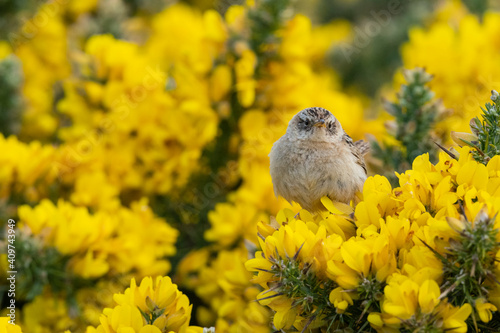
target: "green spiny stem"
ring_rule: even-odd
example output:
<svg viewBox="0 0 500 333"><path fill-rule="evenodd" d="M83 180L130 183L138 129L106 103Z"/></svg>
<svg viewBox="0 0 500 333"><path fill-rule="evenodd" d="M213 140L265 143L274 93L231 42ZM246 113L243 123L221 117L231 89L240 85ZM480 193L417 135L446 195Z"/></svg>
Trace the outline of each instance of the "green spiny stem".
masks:
<svg viewBox="0 0 500 333"><path fill-rule="evenodd" d="M500 152L500 129L499 131L500 123L500 98L498 92L492 90L491 100L492 100L494 104L486 103L485 108L481 108L483 112L481 116L482 117L482 121L477 117L472 120L470 126L472 131L478 138L478 142L473 144L473 155L476 161L485 164L492 158Z"/></svg>
<svg viewBox="0 0 500 333"><path fill-rule="evenodd" d="M389 146L373 142L372 146L373 150L373 155L381 162L382 166L377 168L378 163L372 163L372 167L378 172L387 176L393 185L397 185L397 179L392 171L403 172L410 167L415 157L425 153L429 153L431 161L435 160L437 156L437 150L432 143L436 140L435 135L432 131L433 125L438 119L441 114L442 107L439 101L433 101L434 94L427 86L433 77L422 69L416 68L417 69L404 71L404 73L407 84L401 86L401 89L395 102L384 101L384 109L395 118L390 127L393 128L393 133L390 133L401 145ZM389 174L386 170L391 170Z"/></svg>

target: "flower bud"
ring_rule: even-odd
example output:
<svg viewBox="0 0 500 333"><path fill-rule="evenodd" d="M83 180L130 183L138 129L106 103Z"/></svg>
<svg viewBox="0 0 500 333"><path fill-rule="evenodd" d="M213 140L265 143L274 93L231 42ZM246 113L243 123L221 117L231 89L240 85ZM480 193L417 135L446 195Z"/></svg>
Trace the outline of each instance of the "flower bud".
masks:
<svg viewBox="0 0 500 333"><path fill-rule="evenodd" d="M396 116L401 113L401 111L399 107L391 102L384 98L382 101L383 105L383 107L390 115L395 116Z"/></svg>
<svg viewBox="0 0 500 333"><path fill-rule="evenodd" d="M450 135L452 139L457 145L461 146L466 145L471 147L475 147L478 143L478 137L475 135L470 133L460 132L451 131Z"/></svg>
<svg viewBox="0 0 500 333"><path fill-rule="evenodd" d="M476 117L475 117L470 120L469 125L470 128L472 133L477 136L479 133L479 128L481 128L481 124L480 120Z"/></svg>
<svg viewBox="0 0 500 333"><path fill-rule="evenodd" d="M449 226L455 231L459 233L461 233L465 228L465 222L463 219L459 219L452 217L446 217L446 220Z"/></svg>
<svg viewBox="0 0 500 333"><path fill-rule="evenodd" d="M145 302L147 307L150 312L154 312L154 311L159 308L157 306L152 299L148 296L147 295Z"/></svg>
<svg viewBox="0 0 500 333"><path fill-rule="evenodd" d="M498 99L499 95L499 94L496 90L492 90L491 93L491 99L492 101L496 101Z"/></svg>

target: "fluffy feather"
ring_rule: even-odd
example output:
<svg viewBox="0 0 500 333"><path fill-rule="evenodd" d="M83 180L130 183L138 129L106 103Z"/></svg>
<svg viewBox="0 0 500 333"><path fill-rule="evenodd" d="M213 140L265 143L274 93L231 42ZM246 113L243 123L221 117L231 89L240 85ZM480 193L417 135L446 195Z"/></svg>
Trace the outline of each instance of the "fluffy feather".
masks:
<svg viewBox="0 0 500 333"><path fill-rule="evenodd" d="M363 157L368 150L368 144L362 141L355 142L346 134L341 125L331 112L323 108L315 107L302 110L291 119L285 135L275 142L269 155L270 159L270 171L273 182L275 194L283 197L290 202L295 201L307 210L314 211L325 210L320 201L321 197L327 195L333 200L347 203L355 197L356 192L361 190L367 175Z"/></svg>

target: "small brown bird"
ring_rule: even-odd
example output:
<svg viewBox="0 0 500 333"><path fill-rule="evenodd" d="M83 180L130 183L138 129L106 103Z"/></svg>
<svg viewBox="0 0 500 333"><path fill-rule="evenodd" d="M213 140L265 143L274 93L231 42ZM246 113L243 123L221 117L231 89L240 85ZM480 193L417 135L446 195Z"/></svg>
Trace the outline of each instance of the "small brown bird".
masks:
<svg viewBox="0 0 500 333"><path fill-rule="evenodd" d="M363 140L354 142L345 132L339 122L331 112L323 108L317 107L311 107L301 111L293 117L289 124L285 135L275 142L269 155L270 159L270 171L273 183L275 194L283 197L290 202L294 201L298 203L304 208L313 212L325 209L320 200L325 195L335 201L349 203L355 196L356 192L361 190L367 175L366 168L363 156L369 151L369 144Z"/></svg>

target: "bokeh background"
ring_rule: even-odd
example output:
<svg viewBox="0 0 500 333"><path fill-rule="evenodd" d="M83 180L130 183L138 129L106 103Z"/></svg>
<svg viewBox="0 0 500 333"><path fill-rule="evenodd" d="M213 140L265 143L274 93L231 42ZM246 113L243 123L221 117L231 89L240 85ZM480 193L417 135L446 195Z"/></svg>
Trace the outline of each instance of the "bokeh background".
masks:
<svg viewBox="0 0 500 333"><path fill-rule="evenodd" d="M375 148L367 158L371 174L393 175L409 168L413 158L425 151L435 156L433 144L408 148L408 142L449 143L449 131L468 131L469 118L479 115L493 88L500 89L500 5L495 0L389 0L241 1L63 0L45 1L0 0L0 221L4 240L8 218L16 220L16 322L26 332L84 332L89 325L97 327L104 308L114 306L113 296L144 277L169 276L193 306L179 312L178 332L190 325L216 328L217 332L269 332L270 310L254 301L261 289L250 282L252 275L243 265L257 246L257 221L267 221L282 208L301 209L275 197L268 169L271 145L283 134L291 117L305 107L320 106L332 111L352 138L370 140ZM427 85L432 93L423 101L434 113L422 129L409 119L399 123L391 112L391 105L405 103L398 92L405 81L403 69L423 68L434 77ZM3 254L1 275L2 315L7 314L7 255ZM4 241L0 250L5 253L8 245Z"/></svg>

